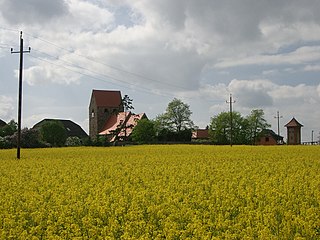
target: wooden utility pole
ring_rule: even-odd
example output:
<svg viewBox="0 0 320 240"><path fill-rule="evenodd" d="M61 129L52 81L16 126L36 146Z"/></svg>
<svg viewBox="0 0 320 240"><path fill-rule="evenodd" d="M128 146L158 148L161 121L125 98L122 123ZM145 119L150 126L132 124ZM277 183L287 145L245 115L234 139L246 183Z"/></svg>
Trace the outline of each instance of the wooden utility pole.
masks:
<svg viewBox="0 0 320 240"><path fill-rule="evenodd" d="M277 122L278 134L280 137L280 118L281 118L283 117L279 115L279 111L277 111L277 116L273 117L277 119Z"/></svg>
<svg viewBox="0 0 320 240"><path fill-rule="evenodd" d="M232 94L230 94L230 98L228 102L227 100L226 103L229 103L230 109L230 145L232 148L233 140L232 142L233 130L233 123L232 108L232 104L236 102L232 100Z"/></svg>
<svg viewBox="0 0 320 240"><path fill-rule="evenodd" d="M22 82L23 64L23 53L29 53L31 49L30 46L25 52L23 49L23 45L22 30L20 33L20 50L18 51L13 51L13 48L11 48L11 53L18 53L20 54L20 58L19 77L19 84L18 103L18 127L17 146L17 159L20 159L20 154L21 136L21 122L22 104Z"/></svg>

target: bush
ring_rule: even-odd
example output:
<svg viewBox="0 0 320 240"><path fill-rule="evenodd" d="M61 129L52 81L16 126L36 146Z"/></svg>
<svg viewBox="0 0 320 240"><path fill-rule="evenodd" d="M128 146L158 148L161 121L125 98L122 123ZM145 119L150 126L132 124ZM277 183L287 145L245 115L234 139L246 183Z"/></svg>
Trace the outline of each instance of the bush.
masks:
<svg viewBox="0 0 320 240"><path fill-rule="evenodd" d="M66 141L65 145L68 146L81 146L82 144L81 139L79 137L75 136L71 137L68 137L66 140Z"/></svg>
<svg viewBox="0 0 320 240"><path fill-rule="evenodd" d="M26 128L21 131L21 147L28 148L36 148L43 147L47 146L40 140L40 134L38 130L34 129L28 129Z"/></svg>
<svg viewBox="0 0 320 240"><path fill-rule="evenodd" d="M1 137L0 135L0 149L8 149L13 148L13 144L11 142L8 137Z"/></svg>
<svg viewBox="0 0 320 240"><path fill-rule="evenodd" d="M179 131L181 132L174 132L167 129L164 129L160 131L158 135L158 141L163 142L191 142L192 132L190 129Z"/></svg>

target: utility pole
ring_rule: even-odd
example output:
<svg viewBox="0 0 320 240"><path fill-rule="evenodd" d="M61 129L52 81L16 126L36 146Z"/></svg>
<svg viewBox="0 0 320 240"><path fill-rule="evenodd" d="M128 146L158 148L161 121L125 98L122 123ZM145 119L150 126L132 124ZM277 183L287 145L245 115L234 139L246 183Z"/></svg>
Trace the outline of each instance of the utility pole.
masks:
<svg viewBox="0 0 320 240"><path fill-rule="evenodd" d="M23 64L23 54L25 53L29 53L31 50L30 46L25 52L23 49L23 45L22 30L20 33L20 50L18 51L13 51L13 48L11 48L11 53L18 53L20 54L20 58L19 77L19 84L18 103L18 129L17 148L17 159L20 159L20 154L21 136L21 122L22 104L22 82Z"/></svg>
<svg viewBox="0 0 320 240"><path fill-rule="evenodd" d="M275 116L273 117L277 119L278 134L280 137L280 118L282 118L284 117L279 115L279 111L277 111L277 116Z"/></svg>
<svg viewBox="0 0 320 240"><path fill-rule="evenodd" d="M230 94L230 98L228 102L227 100L226 103L229 103L230 108L229 112L230 110L230 145L232 148L233 141L232 143L233 129L233 123L232 108L232 104L236 102L232 100L232 94Z"/></svg>

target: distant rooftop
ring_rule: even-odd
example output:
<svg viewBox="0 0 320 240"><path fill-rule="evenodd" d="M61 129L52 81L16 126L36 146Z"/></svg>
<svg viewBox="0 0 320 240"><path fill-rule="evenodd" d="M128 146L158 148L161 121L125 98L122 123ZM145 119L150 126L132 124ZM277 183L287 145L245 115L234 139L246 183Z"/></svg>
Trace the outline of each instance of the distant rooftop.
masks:
<svg viewBox="0 0 320 240"><path fill-rule="evenodd" d="M34 125L33 128L40 128L43 123L53 121L58 121L62 123L66 131L67 136L70 137L76 136L80 138L87 138L88 136L86 132L77 124L74 122L70 120L58 119L43 119L43 120Z"/></svg>

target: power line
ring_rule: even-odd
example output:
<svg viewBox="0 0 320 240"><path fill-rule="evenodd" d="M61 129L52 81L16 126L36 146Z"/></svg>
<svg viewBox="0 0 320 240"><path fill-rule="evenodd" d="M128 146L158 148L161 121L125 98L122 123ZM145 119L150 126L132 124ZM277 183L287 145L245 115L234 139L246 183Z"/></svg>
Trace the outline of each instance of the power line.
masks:
<svg viewBox="0 0 320 240"><path fill-rule="evenodd" d="M53 46L60 49L65 51L69 53L86 59L92 62L97 63L103 65L120 72L127 74L146 80L160 83L161 84L177 88L185 90L191 90L185 87L162 81L153 79L142 75L137 73L132 72L109 64L103 63L105 62L98 61L87 56L81 55L83 54L76 53L73 49L71 50L60 46L47 40L41 38L33 35L31 34L26 34L33 38L37 39Z"/></svg>
<svg viewBox="0 0 320 240"><path fill-rule="evenodd" d="M80 69L87 71L92 72L91 70L84 68L80 66L73 65L69 65L69 67L55 63L43 58L30 54L30 56L41 61L51 64L57 67L63 68L67 70L90 78L93 79L101 81L110 83L121 87L127 88L129 89L128 85L133 86L131 87L140 88L136 90L149 94L156 94L160 96L169 96L171 95L160 93L156 93L151 89L146 88L132 84L117 78L103 74L97 73L99 75L106 77L106 78L115 80L117 82L109 81L104 78L99 77L69 68L70 67L72 67ZM118 82L120 82L124 84L120 84Z"/></svg>
<svg viewBox="0 0 320 240"><path fill-rule="evenodd" d="M129 88L128 85L133 87L140 91L150 94L156 94L162 96L166 96L175 97L175 95L161 92L158 91L156 92L152 89L141 86L141 84L137 85L132 83L113 76L97 72L92 70L69 61L64 60L59 56L54 56L48 53L38 50L34 49L32 50L39 53L50 57L56 60L64 63L64 65L58 64L42 57L36 56L31 54L32 57L39 60L76 73L87 77L101 81L108 82L122 87ZM190 91L191 89L184 88L184 87L169 83L157 80L143 76L143 75L128 71L93 59L75 52L75 50L62 47L57 44L33 35L28 33L24 33L27 35L35 39L37 39L48 44L71 54L81 57L90 61L96 63L106 66L119 72L127 74L143 79L159 83L163 85L170 86L172 87ZM1 28L6 30L15 32L17 30ZM213 101L208 99L205 101L214 102L222 102L220 101ZM191 99L195 99L192 97L188 97L184 96L184 98ZM110 79L118 82L109 81L105 79ZM81 69L79 71L74 69ZM82 72L86 70L86 73ZM202 97L198 99L204 99Z"/></svg>
<svg viewBox="0 0 320 240"><path fill-rule="evenodd" d="M32 50L40 54L48 56L54 59L63 63L65 64L61 65L41 57L31 54L32 57L41 61L60 67L87 77L106 82L110 82L116 85L127 88L129 84L131 86L142 92L144 92L150 94L155 94L154 89L143 87L141 85L133 84L127 81L119 79L119 78L109 75L97 72L92 70L75 64L69 61L64 60L57 56L54 56L50 54L34 49ZM157 95L162 96L175 97L175 95L161 92L158 91ZM105 80L107 79L111 79L122 83L126 85L122 85L120 84ZM83 70L87 72L89 73L85 73L81 71L74 70L74 68ZM189 97L183 97L189 99L193 99L195 98ZM98 76L102 76L102 78L100 77L96 77ZM212 102L212 100L206 100ZM70 67L65 67L68 66Z"/></svg>

